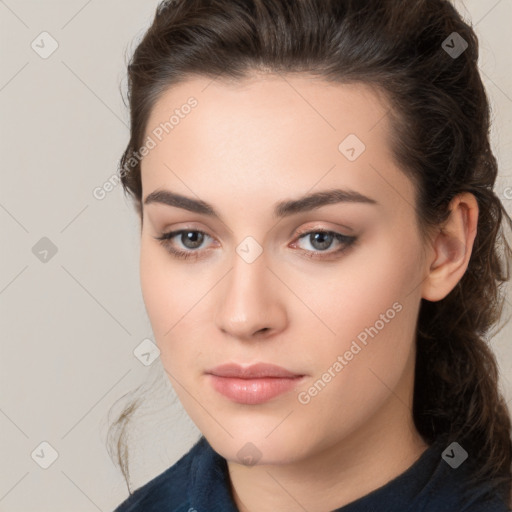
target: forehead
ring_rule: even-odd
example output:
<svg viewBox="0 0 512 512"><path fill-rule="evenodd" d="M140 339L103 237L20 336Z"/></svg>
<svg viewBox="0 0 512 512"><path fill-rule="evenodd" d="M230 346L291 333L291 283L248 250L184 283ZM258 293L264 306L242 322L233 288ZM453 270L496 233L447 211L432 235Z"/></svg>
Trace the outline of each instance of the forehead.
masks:
<svg viewBox="0 0 512 512"><path fill-rule="evenodd" d="M185 81L170 87L163 92L153 107L146 128L146 136L161 123L168 121L173 113L185 107L191 97L198 101L191 113L200 113L203 121L217 122L217 131L226 129L225 121L229 121L229 125L237 129L242 125L247 126L247 121L269 131L275 123L286 124L287 120L301 119L304 129L313 128L320 136L337 132L339 137L346 131L357 133L361 136L374 129L377 124L381 124L382 131L386 132L387 124L384 118L389 109L385 93L381 89L362 83L334 83L306 74L254 74L243 79L236 80L224 78L219 80L200 76L191 77Z"/></svg>
<svg viewBox="0 0 512 512"><path fill-rule="evenodd" d="M256 194L260 190L268 196L269 187L281 197L304 193L321 181L322 189L342 185L369 195L388 195L391 202L396 195L413 197L410 185L393 161L390 145L389 106L383 93L365 84L358 83L346 84L332 83L307 75L273 75L255 75L240 81L195 77L171 87L163 93L152 109L145 131L145 138L152 138L156 145L142 161L142 180L145 193L167 185L186 194L185 181L198 192L223 188L233 192L250 189Z"/></svg>

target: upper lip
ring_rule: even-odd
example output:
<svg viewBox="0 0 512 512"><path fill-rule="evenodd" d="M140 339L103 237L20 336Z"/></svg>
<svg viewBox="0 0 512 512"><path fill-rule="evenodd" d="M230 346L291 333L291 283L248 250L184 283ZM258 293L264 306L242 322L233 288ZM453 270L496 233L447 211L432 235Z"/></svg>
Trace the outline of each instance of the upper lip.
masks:
<svg viewBox="0 0 512 512"><path fill-rule="evenodd" d="M276 365L264 363L259 363L247 366L243 366L235 363L227 363L215 367L205 372L207 373L222 377L227 377L244 378L248 379L253 378L275 377L286 378L296 378L304 375L291 372L282 367Z"/></svg>

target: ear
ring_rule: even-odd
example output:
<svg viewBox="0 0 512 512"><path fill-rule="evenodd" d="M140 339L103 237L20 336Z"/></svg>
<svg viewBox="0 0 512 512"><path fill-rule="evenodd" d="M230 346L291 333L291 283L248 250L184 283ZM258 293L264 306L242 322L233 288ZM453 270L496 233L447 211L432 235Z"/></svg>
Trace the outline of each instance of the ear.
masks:
<svg viewBox="0 0 512 512"><path fill-rule="evenodd" d="M441 228L433 243L433 255L428 273L422 284L422 298L433 302L441 300L449 294L457 284L464 274L468 266L477 231L478 211L478 204L474 195L468 192L464 192L454 197L450 204L450 215Z"/></svg>

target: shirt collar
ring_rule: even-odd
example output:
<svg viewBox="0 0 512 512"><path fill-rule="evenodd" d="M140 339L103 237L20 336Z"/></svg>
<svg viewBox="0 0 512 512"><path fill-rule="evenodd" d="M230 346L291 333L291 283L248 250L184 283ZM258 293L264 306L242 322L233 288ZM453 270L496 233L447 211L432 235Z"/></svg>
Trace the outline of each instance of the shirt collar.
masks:
<svg viewBox="0 0 512 512"><path fill-rule="evenodd" d="M386 484L378 488L366 495L332 512L359 512L373 510L377 505L379 512L395 512L406 508L421 494L425 491L431 480L437 480L439 472L446 471L445 467L446 463L440 458L445 445L443 438L437 440L429 447L421 455L409 468ZM225 512L239 512L231 495L231 486L227 461L220 454L216 453L203 435L198 442L201 446L197 457L193 459L191 466L191 478L188 490L188 496L191 507L199 511L215 509Z"/></svg>

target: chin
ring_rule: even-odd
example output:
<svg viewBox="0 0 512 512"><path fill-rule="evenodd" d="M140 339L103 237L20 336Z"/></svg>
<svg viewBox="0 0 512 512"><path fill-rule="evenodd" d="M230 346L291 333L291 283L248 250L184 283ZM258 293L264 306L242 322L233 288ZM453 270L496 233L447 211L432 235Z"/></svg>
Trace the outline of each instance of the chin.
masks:
<svg viewBox="0 0 512 512"><path fill-rule="evenodd" d="M279 427L273 432L275 425L271 428L253 425L253 429L229 430L233 437L225 433L210 436L207 432L204 434L213 449L229 461L245 465L278 465L291 463L302 457L307 455L307 445L304 440L308 437L295 429L283 429L278 433ZM272 432L267 438L268 432Z"/></svg>

